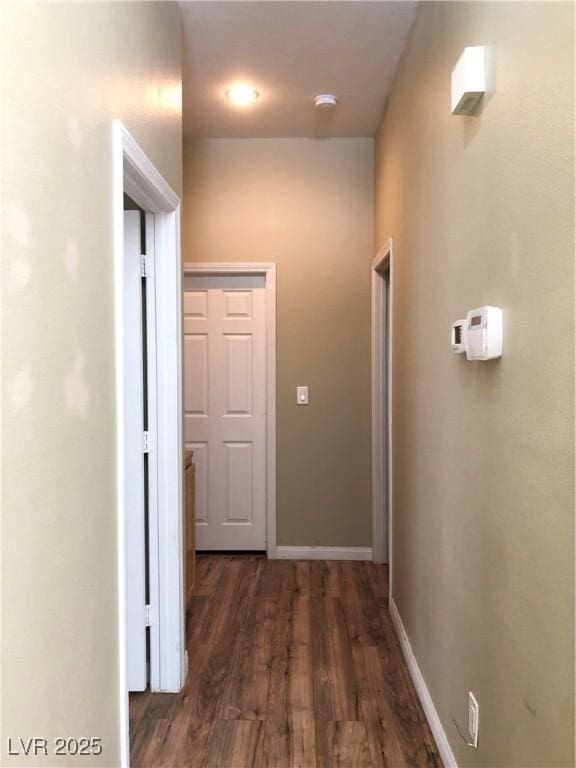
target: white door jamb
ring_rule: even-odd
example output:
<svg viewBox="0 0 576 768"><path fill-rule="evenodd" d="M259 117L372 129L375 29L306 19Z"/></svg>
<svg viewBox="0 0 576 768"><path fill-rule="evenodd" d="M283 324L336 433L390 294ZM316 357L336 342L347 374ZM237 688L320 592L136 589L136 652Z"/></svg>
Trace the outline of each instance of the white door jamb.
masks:
<svg viewBox="0 0 576 768"><path fill-rule="evenodd" d="M393 242L390 238L380 250L372 262L371 276L372 292L371 317L372 369L372 508L373 534L373 561L378 562L388 562L390 567L390 589L393 577L392 566L392 383L393 293L394 289L393 274ZM386 348L388 358L383 357ZM388 297L386 290L388 282Z"/></svg>

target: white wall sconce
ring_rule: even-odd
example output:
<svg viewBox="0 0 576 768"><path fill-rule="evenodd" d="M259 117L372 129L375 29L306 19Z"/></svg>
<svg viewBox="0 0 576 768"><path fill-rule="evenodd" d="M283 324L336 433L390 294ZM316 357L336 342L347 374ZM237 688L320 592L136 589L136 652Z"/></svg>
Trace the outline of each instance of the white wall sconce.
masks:
<svg viewBox="0 0 576 768"><path fill-rule="evenodd" d="M472 46L465 48L452 72L451 81L451 109L453 115L470 115L487 89L486 58L486 46Z"/></svg>

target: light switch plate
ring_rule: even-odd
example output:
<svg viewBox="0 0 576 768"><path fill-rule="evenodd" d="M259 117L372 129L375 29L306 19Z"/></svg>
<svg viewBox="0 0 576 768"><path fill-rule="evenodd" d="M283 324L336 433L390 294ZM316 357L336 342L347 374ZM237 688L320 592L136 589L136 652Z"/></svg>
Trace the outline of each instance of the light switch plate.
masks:
<svg viewBox="0 0 576 768"><path fill-rule="evenodd" d="M309 405L309 399L308 386L297 386L297 405Z"/></svg>

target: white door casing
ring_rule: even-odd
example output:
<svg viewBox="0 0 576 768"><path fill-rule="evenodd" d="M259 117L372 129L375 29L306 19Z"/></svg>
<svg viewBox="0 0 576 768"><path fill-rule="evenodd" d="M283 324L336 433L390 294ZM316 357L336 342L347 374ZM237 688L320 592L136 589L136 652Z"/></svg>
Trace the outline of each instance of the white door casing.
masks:
<svg viewBox="0 0 576 768"><path fill-rule="evenodd" d="M153 598L153 580L156 585L157 602L151 606L150 679L152 690L176 692L183 688L188 668L185 635L185 618L183 546L183 481L181 287L180 230L180 200L122 123L116 119L111 122L112 182L111 202L113 229L114 310L116 437L116 456L118 663L118 693L120 736L120 765L124 768L129 765L128 646L127 586L128 574L126 543L128 539L126 443L127 435L125 415L131 395L126 390L125 379L129 366L125 358L125 288L124 193L128 194L147 214L147 244L150 250L152 239L155 259L153 282L146 290L154 295L156 376L155 407L157 417L153 442L155 457L157 518L154 526L150 506L150 567L151 575L150 594ZM153 233L148 226L153 216Z"/></svg>
<svg viewBox="0 0 576 768"><path fill-rule="evenodd" d="M146 655L146 631L145 552L144 485L145 481L143 444L144 422L142 295L140 259L141 255L140 216L139 211L125 211L124 216L124 357L126 366L124 379L125 399L124 423L125 427L125 463L126 553L127 575L126 593L127 609L127 658L128 690L133 691L143 691L147 686Z"/></svg>
<svg viewBox="0 0 576 768"><path fill-rule="evenodd" d="M372 354L372 486L373 558L375 562L387 562L390 568L389 589L391 594L393 578L392 538L393 530L392 503L393 499L392 450L392 387L394 296L394 251L393 240L389 238L373 260L371 274L372 282L371 332Z"/></svg>
<svg viewBox="0 0 576 768"><path fill-rule="evenodd" d="M262 550L266 548L266 288L264 275L185 276L183 299L185 383L184 391L186 447L193 450L197 468L196 541L199 550Z"/></svg>

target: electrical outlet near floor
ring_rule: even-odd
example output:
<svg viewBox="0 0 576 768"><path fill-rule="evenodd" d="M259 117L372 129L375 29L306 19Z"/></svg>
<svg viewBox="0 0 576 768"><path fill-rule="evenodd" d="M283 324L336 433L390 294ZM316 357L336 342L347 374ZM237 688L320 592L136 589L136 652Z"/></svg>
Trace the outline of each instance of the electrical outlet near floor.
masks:
<svg viewBox="0 0 576 768"><path fill-rule="evenodd" d="M477 749L478 745L479 715L479 705L473 693L469 691L469 704L468 727L470 739L470 745Z"/></svg>

